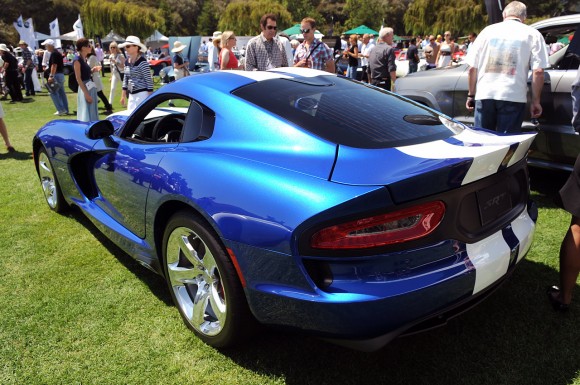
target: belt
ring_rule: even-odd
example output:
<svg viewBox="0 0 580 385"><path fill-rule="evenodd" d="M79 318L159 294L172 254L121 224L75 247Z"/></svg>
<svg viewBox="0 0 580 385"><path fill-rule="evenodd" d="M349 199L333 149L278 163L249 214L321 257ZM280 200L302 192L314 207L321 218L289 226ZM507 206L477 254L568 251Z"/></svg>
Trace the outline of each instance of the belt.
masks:
<svg viewBox="0 0 580 385"><path fill-rule="evenodd" d="M449 52L440 52L440 55L443 56L449 56L452 54Z"/></svg>

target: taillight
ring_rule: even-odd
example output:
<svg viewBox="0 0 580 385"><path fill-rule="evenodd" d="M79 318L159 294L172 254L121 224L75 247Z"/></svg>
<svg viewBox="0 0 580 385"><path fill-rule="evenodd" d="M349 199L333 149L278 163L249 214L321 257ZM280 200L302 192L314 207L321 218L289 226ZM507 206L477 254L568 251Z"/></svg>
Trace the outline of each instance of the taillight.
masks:
<svg viewBox="0 0 580 385"><path fill-rule="evenodd" d="M324 228L313 235L311 239L311 247L319 249L354 249L378 247L409 241L423 237L434 231L441 222L445 212L445 205L441 200L403 209L395 212L360 219Z"/></svg>

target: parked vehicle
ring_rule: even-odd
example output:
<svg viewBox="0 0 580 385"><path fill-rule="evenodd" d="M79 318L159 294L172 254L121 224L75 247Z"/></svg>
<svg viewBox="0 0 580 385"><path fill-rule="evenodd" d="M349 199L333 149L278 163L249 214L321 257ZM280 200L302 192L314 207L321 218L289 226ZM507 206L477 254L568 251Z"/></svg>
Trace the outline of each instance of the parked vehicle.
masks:
<svg viewBox="0 0 580 385"><path fill-rule="evenodd" d="M61 120L48 123L36 133L32 145L36 167L49 209L59 212L76 205L107 237L145 266L162 275L185 324L210 346L222 347L241 342L253 332L255 322L298 330L364 350L376 350L400 334L433 328L481 301L504 281L528 252L533 238L537 210L530 200L526 155L535 134L504 136L470 128L437 112L389 92L326 72L284 66L270 71L220 71L186 77L160 88L132 112L118 112L97 123Z"/></svg>
<svg viewBox="0 0 580 385"><path fill-rule="evenodd" d="M526 131L534 131L539 128L539 133L531 148L528 161L533 166L571 171L577 156L580 152L580 136L576 134L571 125L572 112L571 87L576 75L580 61L575 55L567 55L569 44L565 44L562 48L549 57L550 66L545 72L545 83L541 98L543 113L539 120L539 127L532 123L528 106L522 129ZM397 93L440 111L464 123L473 124L473 114L466 109L465 102L468 91L468 65L463 64L450 68L440 68L410 75L397 80L396 85ZM542 33L547 44L552 44L579 32L580 14L575 14L547 19L531 25ZM528 95L528 105L531 100L531 94Z"/></svg>

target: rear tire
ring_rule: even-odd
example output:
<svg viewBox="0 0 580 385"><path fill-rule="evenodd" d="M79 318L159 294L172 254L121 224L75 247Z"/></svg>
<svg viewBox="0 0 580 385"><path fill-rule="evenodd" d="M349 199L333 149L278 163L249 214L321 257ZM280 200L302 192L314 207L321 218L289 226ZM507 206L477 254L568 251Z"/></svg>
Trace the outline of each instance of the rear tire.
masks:
<svg viewBox="0 0 580 385"><path fill-rule="evenodd" d="M211 228L204 223L200 217L188 212L179 212L169 220L164 233L162 247L164 272L172 298L178 309L185 324L202 340L209 345L219 348L234 345L251 335L255 321L248 307L243 289L235 269L223 246Z"/></svg>

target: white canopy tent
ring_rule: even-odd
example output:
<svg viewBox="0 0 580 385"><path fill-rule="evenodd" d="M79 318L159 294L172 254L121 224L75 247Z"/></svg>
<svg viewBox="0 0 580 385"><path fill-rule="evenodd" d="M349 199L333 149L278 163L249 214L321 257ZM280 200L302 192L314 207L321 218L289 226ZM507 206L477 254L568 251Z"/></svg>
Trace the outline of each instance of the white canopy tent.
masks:
<svg viewBox="0 0 580 385"><path fill-rule="evenodd" d="M157 30L155 30L153 34L146 39L144 40L145 44L150 43L167 43L170 39Z"/></svg>
<svg viewBox="0 0 580 385"><path fill-rule="evenodd" d="M75 31L71 31L71 32L61 35L57 37L51 37L54 39L58 39L72 41L77 41L78 39L77 32Z"/></svg>
<svg viewBox="0 0 580 385"><path fill-rule="evenodd" d="M50 35L48 35L38 32L35 31L34 33L35 37L35 40L38 41L42 42L47 39L52 38Z"/></svg>

